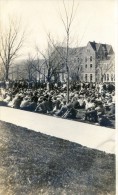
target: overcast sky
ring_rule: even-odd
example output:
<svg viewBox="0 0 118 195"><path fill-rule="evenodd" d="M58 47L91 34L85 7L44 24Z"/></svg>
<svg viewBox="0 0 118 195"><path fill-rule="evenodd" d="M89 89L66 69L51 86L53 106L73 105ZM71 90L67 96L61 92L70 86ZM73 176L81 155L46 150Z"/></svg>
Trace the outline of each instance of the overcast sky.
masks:
<svg viewBox="0 0 118 195"><path fill-rule="evenodd" d="M22 50L25 57L29 52L33 54L35 45L36 44L39 46L41 50L45 50L47 43L47 37L46 33L50 33L55 40L55 41L62 42L64 38L65 34L64 27L59 14L61 12L62 16L64 16L64 12L62 0L0 0L0 18L3 25L5 26L7 20L10 16L12 17L21 18L22 26L26 28L27 36L26 43L25 41L25 46ZM71 37L73 41L72 44L73 47L80 46L84 46L90 41L94 41L98 42L111 44L115 50L115 42L116 20L116 5L115 0L75 0L75 10L79 1L79 6L76 13L71 30ZM71 9L72 1L70 0L65 0L68 11L70 7Z"/></svg>

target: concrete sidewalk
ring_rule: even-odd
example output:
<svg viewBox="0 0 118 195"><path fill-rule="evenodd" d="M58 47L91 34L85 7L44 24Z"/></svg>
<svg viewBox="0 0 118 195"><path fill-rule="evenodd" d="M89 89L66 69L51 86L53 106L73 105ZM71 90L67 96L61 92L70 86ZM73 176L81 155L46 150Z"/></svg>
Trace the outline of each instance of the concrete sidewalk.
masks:
<svg viewBox="0 0 118 195"><path fill-rule="evenodd" d="M6 107L0 107L0 120L3 121L7 122L23 127L39 132L49 135L53 136L67 140L77 143L81 144L81 145L107 152L108 153L115 153L115 129L113 129L97 126L69 120L53 117L39 114L31 112L24 111L16 109L14 109Z"/></svg>

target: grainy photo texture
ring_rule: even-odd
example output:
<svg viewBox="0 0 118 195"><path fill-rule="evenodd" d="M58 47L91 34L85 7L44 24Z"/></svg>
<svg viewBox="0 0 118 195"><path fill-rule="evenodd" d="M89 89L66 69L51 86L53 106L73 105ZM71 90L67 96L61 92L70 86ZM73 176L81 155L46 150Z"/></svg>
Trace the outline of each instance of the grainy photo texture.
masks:
<svg viewBox="0 0 118 195"><path fill-rule="evenodd" d="M116 195L116 144L115 140L116 122L116 87L115 83L116 45L116 0L29 0L0 0L0 195Z"/></svg>

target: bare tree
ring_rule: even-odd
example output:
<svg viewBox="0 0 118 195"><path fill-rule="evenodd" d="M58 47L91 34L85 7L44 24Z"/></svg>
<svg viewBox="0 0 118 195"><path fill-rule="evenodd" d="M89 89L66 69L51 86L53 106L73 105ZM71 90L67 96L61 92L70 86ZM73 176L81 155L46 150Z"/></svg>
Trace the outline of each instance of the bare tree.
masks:
<svg viewBox="0 0 118 195"><path fill-rule="evenodd" d="M34 58L29 54L28 53L28 58L26 60L23 65L22 72L23 77L29 81L36 81L37 77L36 73L36 69L34 67L36 62Z"/></svg>
<svg viewBox="0 0 118 195"><path fill-rule="evenodd" d="M9 71L10 67L13 63L14 61L18 56L19 51L23 45L25 32L21 32L21 23L16 21L10 20L9 23L6 28L1 28L0 37L0 57L1 61L4 71L4 79L7 80L9 79Z"/></svg>
<svg viewBox="0 0 118 195"><path fill-rule="evenodd" d="M4 78L4 70L2 64L0 64L0 80L3 80Z"/></svg>
<svg viewBox="0 0 118 195"><path fill-rule="evenodd" d="M45 79L45 74L44 70L45 66L45 62L44 59L40 59L38 53L38 51L37 51L35 56L33 57L32 58L29 54L29 58L26 63L28 67L29 66L31 68L32 74L34 79L37 80L41 81L41 79L42 77L44 81Z"/></svg>
<svg viewBox="0 0 118 195"><path fill-rule="evenodd" d="M70 76L71 80L77 82L75 81L80 81L81 79L81 74L83 70L82 64L82 60L84 59L80 58L75 58L74 61L75 59L75 63L73 62L70 67Z"/></svg>
<svg viewBox="0 0 118 195"><path fill-rule="evenodd" d="M66 35L66 50L65 63L67 75L67 102L69 102L69 79L70 75L69 64L69 54L70 40L71 28L73 21L75 17L76 12L79 4L75 7L75 2L74 0L72 1L72 5L70 13L68 11L64 0L63 1L63 5L65 14L65 18L64 20L64 15L63 17L60 11L60 16L65 29Z"/></svg>
<svg viewBox="0 0 118 195"><path fill-rule="evenodd" d="M42 80L45 81L45 63L44 59L41 59L37 56L38 57L34 58L34 63L32 64L33 68L36 73L36 74L37 79L40 83Z"/></svg>
<svg viewBox="0 0 118 195"><path fill-rule="evenodd" d="M57 74L58 74L62 67L62 64L60 58L57 58L57 56L55 52L58 52L54 49L56 48L56 44L53 43L55 42L51 42L52 40L53 39L49 39L48 44L47 51L46 49L45 53L41 51L40 51L39 47L36 47L36 49L40 55L41 55L43 60L42 64L38 67L38 69L36 65L35 68L37 71L38 72L44 76L47 83L48 89L50 84L54 78L55 80ZM38 60L37 61L38 63Z"/></svg>

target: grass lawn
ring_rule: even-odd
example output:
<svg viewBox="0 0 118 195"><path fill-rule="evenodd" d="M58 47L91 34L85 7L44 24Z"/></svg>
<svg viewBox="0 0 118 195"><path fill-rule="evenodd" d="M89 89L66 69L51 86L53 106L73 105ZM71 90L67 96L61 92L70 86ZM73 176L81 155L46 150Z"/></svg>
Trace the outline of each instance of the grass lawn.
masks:
<svg viewBox="0 0 118 195"><path fill-rule="evenodd" d="M42 194L47 195L108 195L115 195L115 155L88 148L75 143L70 142L65 140L49 136L23 128L7 123L0 121L0 195L38 195Z"/></svg>

